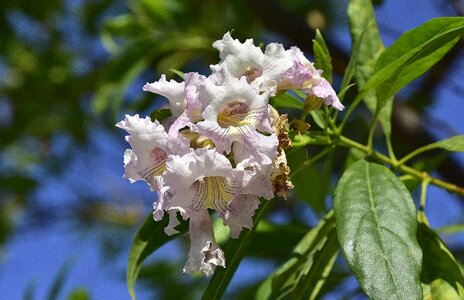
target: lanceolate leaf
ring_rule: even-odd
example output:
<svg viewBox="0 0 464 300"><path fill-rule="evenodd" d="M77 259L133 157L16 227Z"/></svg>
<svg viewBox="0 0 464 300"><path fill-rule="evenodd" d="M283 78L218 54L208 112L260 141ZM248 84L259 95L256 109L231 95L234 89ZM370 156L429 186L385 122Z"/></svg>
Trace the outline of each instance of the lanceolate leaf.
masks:
<svg viewBox="0 0 464 300"><path fill-rule="evenodd" d="M179 234L168 236L164 233L164 229L168 224L168 216L165 216L162 221L154 222L151 212L150 214L140 228L133 240L129 255L129 258L126 276L126 283L132 299L135 299L135 283L141 268L143 262L148 256L167 242L175 238L181 233L185 233L188 229L188 222L183 220L180 222L182 223L175 228L179 231Z"/></svg>
<svg viewBox="0 0 464 300"><path fill-rule="evenodd" d="M334 207L338 237L344 256L363 289L371 299L422 299L422 292L419 278L421 267L422 253L416 239L416 222L415 205L407 189L395 175L386 167L361 160L349 166L345 172L336 187L334 202Z"/></svg>
<svg viewBox="0 0 464 300"><path fill-rule="evenodd" d="M258 223L264 214L270 201L266 201L261 203L260 207L256 212L253 221L254 225L252 230L247 229L243 229L238 239L230 239L225 248L224 253L226 260L226 268L217 268L208 286L203 295L202 299L209 300L221 299L222 296L245 254L250 243Z"/></svg>
<svg viewBox="0 0 464 300"><path fill-rule="evenodd" d="M393 95L400 89L416 78L420 76L442 58L446 53L458 40L464 33L464 17L445 17L431 20L416 28L403 34L392 46L383 52L379 59L375 72L363 88L367 90L374 89L378 89L377 95L382 97L380 105L384 104L387 98Z"/></svg>
<svg viewBox="0 0 464 300"><path fill-rule="evenodd" d="M322 221L314 228L306 234L293 251L289 260L280 267L269 277L261 284L257 292L256 299L288 299L292 297L297 299L301 296L312 299L317 296L325 280L333 265L335 259L338 253L338 243L336 239L334 212L330 211Z"/></svg>
<svg viewBox="0 0 464 300"><path fill-rule="evenodd" d="M425 150L430 150L438 148L441 148L449 151L460 152L464 152L464 135L459 135L461 136L456 136L443 140L433 143L422 148L425 152Z"/></svg>
<svg viewBox="0 0 464 300"><path fill-rule="evenodd" d="M303 108L303 104L302 100L297 99L296 97L292 95L288 92L287 92L272 98L269 100L273 107L278 108L290 108L301 109Z"/></svg>
<svg viewBox="0 0 464 300"><path fill-rule="evenodd" d="M419 222L417 235L418 241L424 253L421 277L421 281L423 285L425 299L464 299L464 278L459 266L451 253L438 235L423 222Z"/></svg>
<svg viewBox="0 0 464 300"><path fill-rule="evenodd" d="M355 77L359 87L361 90L374 72L379 56L385 49L378 30L373 7L371 0L350 0L348 10L348 14L350 26L350 30L354 46L352 56L356 58L355 64L356 68ZM390 139L391 131L391 115L392 99L390 99L384 110L380 110L378 117L387 139ZM372 113L376 113L378 100L374 91L372 91L364 96L364 102ZM350 64L352 59L355 59L350 57Z"/></svg>
<svg viewBox="0 0 464 300"><path fill-rule="evenodd" d="M313 41L313 49L315 61L316 68L324 70L322 76L327 79L329 83L332 83L332 66L330 54L327 47L322 35L319 30L316 30L316 35Z"/></svg>
<svg viewBox="0 0 464 300"><path fill-rule="evenodd" d="M446 17L431 20L418 27L403 34L392 46L385 50L379 58L375 69L377 75L381 70L391 72L386 80L382 84L378 90L377 94L381 99L385 99L393 95L403 87L424 73L440 60L457 42L460 36L464 35L464 17Z"/></svg>

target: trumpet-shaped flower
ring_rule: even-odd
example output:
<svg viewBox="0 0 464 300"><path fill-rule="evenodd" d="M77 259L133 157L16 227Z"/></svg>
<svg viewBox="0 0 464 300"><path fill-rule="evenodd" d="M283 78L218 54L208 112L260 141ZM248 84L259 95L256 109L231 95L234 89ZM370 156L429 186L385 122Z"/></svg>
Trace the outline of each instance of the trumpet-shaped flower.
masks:
<svg viewBox="0 0 464 300"><path fill-rule="evenodd" d="M222 39L213 43L213 47L219 50L221 60L219 64L211 65L210 68L216 73L223 71L223 76L239 78L245 77L248 83L251 83L258 87L261 91L266 90L279 83L284 72L292 66L292 61L290 55L285 50L281 44L273 43L268 45L264 54L260 48L255 46L252 39L248 39L243 43L236 39L232 38L228 31Z"/></svg>
<svg viewBox="0 0 464 300"><path fill-rule="evenodd" d="M246 145L250 150L258 140L263 143L273 143L273 139L263 135L259 132L271 133L272 131L268 109L268 98L271 91L260 93L257 88L247 83L246 79L243 76L241 79L233 78L226 78L222 85L207 84L200 91L199 95L200 101L203 101L202 114L204 120L195 124L195 130L209 138L214 142L216 149L221 153L223 152L230 153L233 141Z"/></svg>
<svg viewBox="0 0 464 300"><path fill-rule="evenodd" d="M163 209L176 209L180 211L184 218L188 218L191 212L200 210L213 209L220 212L225 212L228 204L232 199L236 189L232 185L232 165L228 159L214 149L196 149L184 155L170 155L166 162L166 172L163 176L163 183L165 187L168 187L160 197L166 197Z"/></svg>
<svg viewBox="0 0 464 300"><path fill-rule="evenodd" d="M125 138L132 148L125 151L124 157L125 173L124 177L131 182L142 180L146 181L152 188L156 188L156 178L164 172L166 165L166 160L168 156L168 135L165 131L164 127L157 121L152 122L149 116L143 119L137 114L133 116L126 115L124 120L117 123L116 126L125 130L129 133Z"/></svg>

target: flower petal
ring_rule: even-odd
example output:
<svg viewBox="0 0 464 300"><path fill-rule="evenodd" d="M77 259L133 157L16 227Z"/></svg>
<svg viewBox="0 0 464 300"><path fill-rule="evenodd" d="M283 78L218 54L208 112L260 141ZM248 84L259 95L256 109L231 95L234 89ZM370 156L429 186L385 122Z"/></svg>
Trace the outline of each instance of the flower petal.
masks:
<svg viewBox="0 0 464 300"><path fill-rule="evenodd" d="M128 179L132 182L139 180L145 180L151 187L156 188L156 177L162 174L165 169L165 164L168 154L168 136L163 127L158 121L152 122L149 117L141 119L138 114L133 116L126 115L124 120L117 123L116 126L126 130L130 135L126 135L126 140L131 145L132 149L126 150L124 157L125 171L124 177Z"/></svg>
<svg viewBox="0 0 464 300"><path fill-rule="evenodd" d="M185 84L184 82L177 82L174 80L166 81L166 75L162 74L160 80L152 83L146 83L143 88L144 91L147 91L164 96L168 99L172 115L175 117L181 115L184 110L186 105L184 88Z"/></svg>
<svg viewBox="0 0 464 300"><path fill-rule="evenodd" d="M207 210L201 210L190 216L189 230L191 243L186 263L184 267L183 272L191 274L196 272L200 272L208 277L213 274L217 266L225 267L225 261L224 254L221 248L217 245L215 240L210 217Z"/></svg>
<svg viewBox="0 0 464 300"><path fill-rule="evenodd" d="M225 225L229 226L230 232L232 238L238 238L242 228L246 228L251 229L253 226L253 220L252 218L255 212L259 205L259 197L252 195L238 195L230 202L228 209L225 214L221 216Z"/></svg>

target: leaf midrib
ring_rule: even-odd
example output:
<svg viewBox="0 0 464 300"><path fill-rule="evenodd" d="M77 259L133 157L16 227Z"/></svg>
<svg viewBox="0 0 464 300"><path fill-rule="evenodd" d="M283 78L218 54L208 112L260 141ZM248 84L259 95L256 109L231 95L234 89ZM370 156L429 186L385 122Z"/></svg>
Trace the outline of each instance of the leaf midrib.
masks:
<svg viewBox="0 0 464 300"><path fill-rule="evenodd" d="M376 228L380 243L381 250L387 264L388 274L392 281L394 286L395 286L395 293L397 297L399 297L398 292L397 294L398 286L394 278L391 263L386 254L384 243L380 229L380 223L379 223L377 214L375 210L375 205L373 197L372 189L371 185L369 169L369 165L367 164L365 165L366 169L367 185L369 197L368 196L369 200L370 208L374 217L375 227Z"/></svg>

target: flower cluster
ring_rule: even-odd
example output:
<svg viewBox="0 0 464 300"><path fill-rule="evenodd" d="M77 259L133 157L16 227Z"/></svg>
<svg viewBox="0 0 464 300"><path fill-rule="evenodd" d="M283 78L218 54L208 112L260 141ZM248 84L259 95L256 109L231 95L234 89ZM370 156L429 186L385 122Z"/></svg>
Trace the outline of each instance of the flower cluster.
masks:
<svg viewBox="0 0 464 300"><path fill-rule="evenodd" d="M161 123L150 119L128 115L115 125L127 131L126 141L132 146L124 152L125 178L132 182L143 180L159 195L154 205L153 219L159 221L167 212L170 222L164 231L169 235L176 233L175 227L179 224L177 213L185 220L190 219L189 226L191 245L184 269L186 273L200 272L206 275L212 274L217 266L225 267L224 253L215 241L210 216L208 209L217 211L225 224L230 228L231 237L237 238L243 228L253 227L252 217L259 204L259 198L271 199L276 195L286 197L292 185L288 178L289 171L284 151L290 144L285 128L286 116L280 116L268 103L270 97L288 89L297 89L322 100L327 104L341 110L343 106L330 85L296 47L286 50L282 45L274 43L268 45L264 52L249 39L243 43L233 39L227 32L222 39L212 44L220 53L220 63L211 66L212 74L208 77L195 73L186 73L183 82L167 81L163 74L158 82L146 84L142 89L168 98L172 116Z"/></svg>

